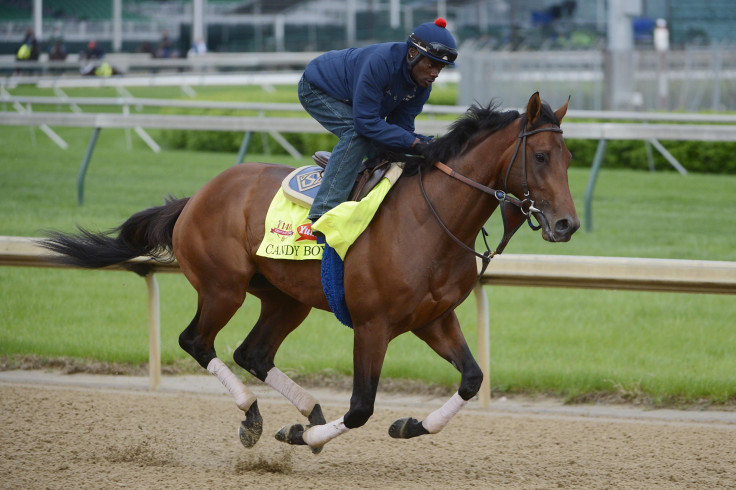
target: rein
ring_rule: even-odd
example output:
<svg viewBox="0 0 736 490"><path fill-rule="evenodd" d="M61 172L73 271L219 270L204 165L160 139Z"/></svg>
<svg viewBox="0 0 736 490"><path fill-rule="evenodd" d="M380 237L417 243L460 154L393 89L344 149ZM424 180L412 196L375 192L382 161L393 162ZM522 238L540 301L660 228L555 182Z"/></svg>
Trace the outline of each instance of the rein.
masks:
<svg viewBox="0 0 736 490"><path fill-rule="evenodd" d="M517 137L516 146L506 173L504 181L504 188L508 190L508 178L520 148L523 144L524 149L522 153L522 166L524 199L520 200L503 190L496 190L475 181L464 176L442 162L438 161L432 165L449 176L471 187L496 198L503 210L506 204L516 205L525 216L530 228L536 231L541 228L541 224L535 225L531 222L532 213L541 213L530 196L527 178L526 161L526 155L527 137L542 132L552 132L563 133L562 129L553 127L543 128L527 131L524 126ZM504 212L503 214L504 234L495 251L491 252L487 240L488 233L483 226L481 230L486 250L483 254L479 253L454 235L444 223L430 201L423 184L421 165L418 169L420 187L426 203L442 229L451 238L460 246L480 258L483 264L476 280L468 291L464 294L443 313L438 318L442 317L453 310L467 298L488 267L492 258L496 255L501 253L520 226L510 229Z"/></svg>

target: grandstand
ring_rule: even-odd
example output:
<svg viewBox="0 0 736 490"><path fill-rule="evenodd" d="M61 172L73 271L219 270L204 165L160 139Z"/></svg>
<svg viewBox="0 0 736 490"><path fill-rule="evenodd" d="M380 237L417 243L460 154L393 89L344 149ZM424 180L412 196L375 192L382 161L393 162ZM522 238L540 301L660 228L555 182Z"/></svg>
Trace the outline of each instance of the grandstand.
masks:
<svg viewBox="0 0 736 490"><path fill-rule="evenodd" d="M495 49L519 50L554 49L599 49L605 44L606 26L605 0L587 1L575 0L268 0L204 0L207 43L211 50L223 52L259 51L318 51L404 38L414 25L433 19L439 14L446 16L459 41L482 38ZM665 18L670 28L671 45L675 48L696 44L727 44L736 42L736 11L731 0L642 0L642 15L634 20L639 44L651 44L650 30L655 18ZM192 30L192 0L122 0L123 51L136 51L143 42L156 43L165 30L184 53L188 49ZM60 30L71 53L93 38L109 52L112 40L113 0L43 0L43 44L56 29ZM0 54L13 54L28 27L32 27L34 0L3 0L0 4Z"/></svg>

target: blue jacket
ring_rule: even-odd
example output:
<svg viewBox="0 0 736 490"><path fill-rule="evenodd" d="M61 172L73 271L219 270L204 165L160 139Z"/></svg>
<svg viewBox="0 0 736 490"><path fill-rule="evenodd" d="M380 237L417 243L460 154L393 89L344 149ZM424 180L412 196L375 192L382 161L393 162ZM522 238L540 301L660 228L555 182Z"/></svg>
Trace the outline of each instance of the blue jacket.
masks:
<svg viewBox="0 0 736 490"><path fill-rule="evenodd" d="M307 81L333 97L351 104L353 108L355 130L360 134L391 148L404 150L410 148L416 137L425 138L414 133L414 121L428 99L431 91L431 87L424 89L415 84L411 78L406 60L407 47L406 43L382 43L360 48L354 48L338 51L331 51L321 55L309 63L304 74Z"/></svg>

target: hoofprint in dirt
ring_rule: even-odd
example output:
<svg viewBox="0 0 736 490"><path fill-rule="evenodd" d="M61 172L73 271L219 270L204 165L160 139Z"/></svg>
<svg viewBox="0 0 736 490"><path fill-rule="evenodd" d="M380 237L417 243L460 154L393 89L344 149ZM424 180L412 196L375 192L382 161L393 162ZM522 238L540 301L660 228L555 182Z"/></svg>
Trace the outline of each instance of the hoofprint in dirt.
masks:
<svg viewBox="0 0 736 490"><path fill-rule="evenodd" d="M3 488L244 488L434 488L545 488L561 486L575 488L736 488L736 412L701 412L589 406L565 407L556 402L494 401L490 409L480 409L474 401L433 439L391 440L386 430L397 417L421 416L441 405L443 398L379 394L376 413L365 428L335 442L315 456L307 448L284 446L271 437L280 427L299 418L299 413L286 401L263 390L257 394L267 408L262 443L248 451L241 446L233 429L239 423L230 399L209 376L164 376L159 392L149 392L146 377L74 375L37 371L0 371L0 471ZM337 415L345 409L346 393L320 389L326 415Z"/></svg>

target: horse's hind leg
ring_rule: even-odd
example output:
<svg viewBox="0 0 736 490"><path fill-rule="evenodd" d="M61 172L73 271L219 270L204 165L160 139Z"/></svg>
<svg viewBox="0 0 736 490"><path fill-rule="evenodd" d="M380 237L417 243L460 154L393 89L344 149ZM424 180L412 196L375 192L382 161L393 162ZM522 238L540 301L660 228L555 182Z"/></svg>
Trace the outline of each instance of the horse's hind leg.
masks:
<svg viewBox="0 0 736 490"><path fill-rule="evenodd" d="M464 407L469 399L476 395L479 390L483 377L482 371L474 359L468 347L456 316L453 312L447 316L412 332L423 340L436 352L461 372L461 383L457 393L440 408L427 416L424 420L420 422L413 418L406 418L395 421L389 429L390 437L406 439L430 433L437 433Z"/></svg>
<svg viewBox="0 0 736 490"><path fill-rule="evenodd" d="M243 342L234 352L234 361L287 398L308 419L310 424L324 424L325 420L319 404L315 398L291 379L274 365L274 357L283 340L304 320L312 308L277 290L254 292L261 300L261 314L256 324Z"/></svg>
<svg viewBox="0 0 736 490"><path fill-rule="evenodd" d="M203 367L218 378L233 396L238 407L245 412L246 418L241 423L239 430L240 442L247 447L252 447L258 440L262 432L262 418L258 409L256 397L225 364L216 356L214 341L217 334L231 318L244 301L245 293L242 281L235 281L229 285L221 281L214 287L200 287L197 313L187 328L179 336L179 345L187 352Z"/></svg>

